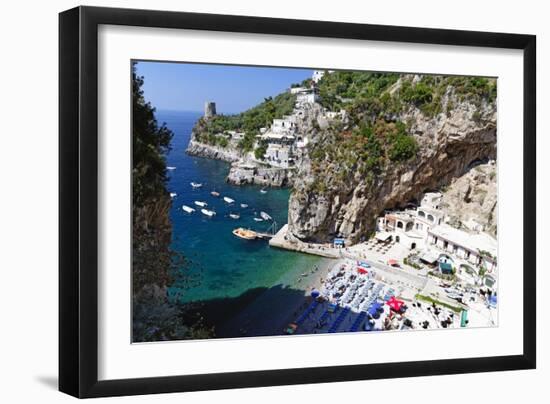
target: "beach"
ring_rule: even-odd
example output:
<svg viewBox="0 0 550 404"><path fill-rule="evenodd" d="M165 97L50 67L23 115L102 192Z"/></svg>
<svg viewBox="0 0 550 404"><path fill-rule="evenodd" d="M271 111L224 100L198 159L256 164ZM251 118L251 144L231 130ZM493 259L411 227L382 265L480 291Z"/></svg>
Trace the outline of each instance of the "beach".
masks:
<svg viewBox="0 0 550 404"><path fill-rule="evenodd" d="M245 304L240 305L241 311L216 327L216 337L223 338L235 336L259 336L282 335L287 324L295 320L311 301L311 291L320 288L322 281L337 263L337 260L323 259L316 265L318 269L312 273L313 266L306 275L295 279L294 284L288 285L279 284L261 291Z"/></svg>

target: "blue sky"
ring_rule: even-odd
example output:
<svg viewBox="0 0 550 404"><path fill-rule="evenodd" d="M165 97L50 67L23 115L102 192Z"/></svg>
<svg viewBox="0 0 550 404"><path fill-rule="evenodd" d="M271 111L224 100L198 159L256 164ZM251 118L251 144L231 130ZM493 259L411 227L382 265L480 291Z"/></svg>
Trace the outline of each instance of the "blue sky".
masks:
<svg viewBox="0 0 550 404"><path fill-rule="evenodd" d="M200 64L153 62L137 62L137 74L145 77L143 87L145 98L158 110L193 111L203 111L205 101L216 101L217 112L226 114L241 112L256 105L268 96L274 96L282 92L293 84L312 76L312 69L301 69Z"/></svg>

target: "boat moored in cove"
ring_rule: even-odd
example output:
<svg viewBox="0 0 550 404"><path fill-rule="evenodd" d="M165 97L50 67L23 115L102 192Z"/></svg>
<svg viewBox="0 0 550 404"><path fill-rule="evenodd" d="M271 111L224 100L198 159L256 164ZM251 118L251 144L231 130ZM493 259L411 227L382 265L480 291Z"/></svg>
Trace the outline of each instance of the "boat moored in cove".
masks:
<svg viewBox="0 0 550 404"><path fill-rule="evenodd" d="M205 215L210 217L214 217L212 216L216 215L216 212L215 212L211 210L206 209L202 208L204 209L201 209L201 212Z"/></svg>
<svg viewBox="0 0 550 404"><path fill-rule="evenodd" d="M211 195L215 197L219 197L220 195L220 193L216 191L212 191L211 194Z"/></svg>
<svg viewBox="0 0 550 404"><path fill-rule="evenodd" d="M230 213L229 216L230 218L235 219L239 219L240 217L240 215L238 214Z"/></svg>
<svg viewBox="0 0 550 404"><path fill-rule="evenodd" d="M242 203L240 204L241 208L247 208L248 206L248 204Z"/></svg>
<svg viewBox="0 0 550 404"><path fill-rule="evenodd" d="M232 231L233 234L237 237L248 240L253 240L257 238L257 233L251 230L242 228L237 228Z"/></svg>
<svg viewBox="0 0 550 404"><path fill-rule="evenodd" d="M194 201L194 204L201 207L206 207L208 204L206 202L200 201Z"/></svg>
<svg viewBox="0 0 550 404"><path fill-rule="evenodd" d="M235 202L235 200L229 197L224 197L224 199L223 197L224 201L230 204Z"/></svg>
<svg viewBox="0 0 550 404"><path fill-rule="evenodd" d="M261 211L263 212L260 212L260 216L265 220L267 221L272 220L273 220L271 216L265 212Z"/></svg>
<svg viewBox="0 0 550 404"><path fill-rule="evenodd" d="M202 187L202 183L191 182L190 185L195 189L201 188Z"/></svg>
<svg viewBox="0 0 550 404"><path fill-rule="evenodd" d="M195 212L195 209L186 205L182 205L182 210L183 210L188 213L192 213Z"/></svg>
<svg viewBox="0 0 550 404"><path fill-rule="evenodd" d="M171 192L170 195L171 198L175 198L177 195L177 193L173 192Z"/></svg>

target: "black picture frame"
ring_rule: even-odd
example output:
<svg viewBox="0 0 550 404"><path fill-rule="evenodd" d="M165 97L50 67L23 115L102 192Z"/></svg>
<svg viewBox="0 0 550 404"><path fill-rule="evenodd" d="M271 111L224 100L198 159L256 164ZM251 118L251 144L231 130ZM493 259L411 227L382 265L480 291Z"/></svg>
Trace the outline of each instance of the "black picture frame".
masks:
<svg viewBox="0 0 550 404"><path fill-rule="evenodd" d="M536 110L536 36L528 35L312 21L160 11L86 7L79 7L60 13L59 18L59 310L59 390L81 398L206 390L345 381L525 369L534 369L536 365ZM98 168L98 28L99 24L315 37L353 39L377 41L519 49L523 51L524 69L523 88L523 204L523 355L489 357L290 369L98 381Z"/></svg>

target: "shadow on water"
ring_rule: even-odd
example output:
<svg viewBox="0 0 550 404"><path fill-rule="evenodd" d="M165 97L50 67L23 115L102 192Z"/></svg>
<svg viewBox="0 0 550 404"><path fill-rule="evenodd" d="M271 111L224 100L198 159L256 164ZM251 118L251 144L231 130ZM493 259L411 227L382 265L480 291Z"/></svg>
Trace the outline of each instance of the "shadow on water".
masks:
<svg viewBox="0 0 550 404"><path fill-rule="evenodd" d="M367 319L365 315L340 308L333 313L328 312L328 302L318 303L312 311L307 310L315 300L303 290L291 288L281 285L277 285L270 288L260 287L249 290L237 297L219 298L201 302L203 306L201 310L207 322L215 327L215 338L225 338L271 336L286 335L284 331L288 324L302 318L298 327L297 334L320 334L332 332L350 332L355 323L357 331L364 331L363 327ZM304 312L309 313L303 317Z"/></svg>

